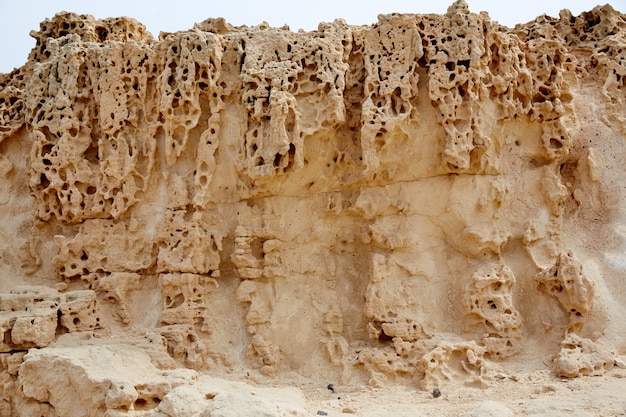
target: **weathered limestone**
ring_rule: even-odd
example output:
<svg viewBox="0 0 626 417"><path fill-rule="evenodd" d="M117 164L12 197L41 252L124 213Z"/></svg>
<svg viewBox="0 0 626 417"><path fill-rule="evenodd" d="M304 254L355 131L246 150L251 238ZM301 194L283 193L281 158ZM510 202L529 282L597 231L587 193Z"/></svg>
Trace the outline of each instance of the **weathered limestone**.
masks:
<svg viewBox="0 0 626 417"><path fill-rule="evenodd" d="M536 278L539 290L544 291L556 297L564 311L568 314L569 320L568 331L580 331L584 325L592 306L594 291L594 283L584 274L582 264L576 260L572 252L568 251L559 255L554 266L543 270Z"/></svg>
<svg viewBox="0 0 626 417"><path fill-rule="evenodd" d="M523 337L521 316L513 305L512 292L515 279L511 270L504 265L493 266L489 265L485 269L477 271L472 277L468 285L464 299L464 306L467 312L467 316L471 318L472 326L477 327L487 335L480 341L487 349L486 354L503 357L510 356L519 350Z"/></svg>
<svg viewBox="0 0 626 417"><path fill-rule="evenodd" d="M67 12L42 22L27 64L10 74L0 74L0 320L0 415L102 415L119 416L214 415L214 407L233 397L253 413L305 415L298 392L281 404L270 393L257 400L244 385L223 392L202 372L238 372L272 378L301 374L309 380L358 385L410 384L425 389L463 383L482 387L508 377L523 352L565 377L608 373L626 345L626 294L623 231L626 225L624 180L626 113L626 16L605 5L576 17L564 10L558 18L542 17L511 29L471 11L464 1L455 1L444 15L385 15L375 25L350 27L340 19L307 33L262 25L236 28L219 19L209 19L186 31L151 36L140 23L128 18L100 20ZM64 344L69 336L80 341L75 348Z"/></svg>
<svg viewBox="0 0 626 417"><path fill-rule="evenodd" d="M556 373L561 376L568 377L591 376L601 375L612 368L615 363L615 355L610 352L606 347L601 346L589 339L583 338L572 333L563 340L561 350L557 356L555 362Z"/></svg>
<svg viewBox="0 0 626 417"><path fill-rule="evenodd" d="M173 417L197 415L202 416L211 416L216 415L234 417L241 417L253 415L284 417L292 416L301 417L309 415L305 409L305 401L300 391L293 388L256 388L244 383L222 380L201 375L193 384L177 386L163 400L150 416L164 416Z"/></svg>
<svg viewBox="0 0 626 417"><path fill-rule="evenodd" d="M101 324L97 308L96 295L92 290L74 291L61 294L57 291L48 287L30 287L24 286L15 288L7 294L0 294L0 329L4 338L0 343L0 352L9 352L17 350L26 350L33 347L45 347L53 341L58 333L69 332L86 331L99 328Z"/></svg>
<svg viewBox="0 0 626 417"><path fill-rule="evenodd" d="M195 372L187 369L161 370L155 368L148 354L142 349L127 345L80 345L72 347L53 347L41 350L31 350L23 359L18 378L23 388L23 395L42 403L47 403L60 415L71 417L86 416L101 416L106 410L117 411L129 411L151 409L156 407L168 392L179 385L188 384L196 378Z"/></svg>

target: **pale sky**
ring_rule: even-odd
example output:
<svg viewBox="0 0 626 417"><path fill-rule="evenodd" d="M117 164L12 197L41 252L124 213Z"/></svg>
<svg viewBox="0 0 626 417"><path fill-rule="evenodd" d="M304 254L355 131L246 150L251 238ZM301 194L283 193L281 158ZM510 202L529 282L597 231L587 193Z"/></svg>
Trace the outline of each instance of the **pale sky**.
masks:
<svg viewBox="0 0 626 417"><path fill-rule="evenodd" d="M329 22L341 17L351 25L376 23L378 14L397 13L444 13L453 0L361 0L357 1L335 0L294 1L274 0L167 0L0 0L0 72L10 72L13 68L23 65L35 41L28 35L31 30L38 29L41 21L60 11L71 11L83 14L90 14L97 18L129 16L141 21L156 38L160 31L171 32L192 28L194 22L200 22L210 17L223 17L230 23L236 26L244 25L253 26L265 21L276 28L288 24L293 31L300 29L309 30L316 29L319 22ZM561 9L567 8L577 15L599 4L606 4L607 0L522 0L514 1L492 0L467 0L472 12L487 11L492 19L512 28L516 23L525 23L544 13L556 17ZM610 0L609 4L621 12L626 13L626 0Z"/></svg>

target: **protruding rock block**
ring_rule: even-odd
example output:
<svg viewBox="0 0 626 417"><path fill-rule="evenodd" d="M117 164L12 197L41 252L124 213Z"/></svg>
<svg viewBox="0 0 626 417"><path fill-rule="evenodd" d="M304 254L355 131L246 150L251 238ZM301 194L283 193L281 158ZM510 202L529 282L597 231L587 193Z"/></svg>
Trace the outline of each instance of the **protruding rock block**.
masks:
<svg viewBox="0 0 626 417"><path fill-rule="evenodd" d="M586 338L583 338L573 333L571 333L566 336L561 345L561 349L555 360L555 370L558 375L565 377L596 376L601 375L612 369L615 363L615 355L610 352L607 348Z"/></svg>
<svg viewBox="0 0 626 417"><path fill-rule="evenodd" d="M8 352L16 350L24 350L34 347L45 347L55 340L59 326L68 332L91 330L101 327L95 292L89 290L69 292L62 294L49 287L31 287L23 286L14 288L11 292L0 294L0 328L4 339L0 343L0 352Z"/></svg>
<svg viewBox="0 0 626 417"><path fill-rule="evenodd" d="M189 370L180 370L168 371L160 370L154 366L149 355L143 350L133 346L120 344L92 345L87 344L70 347L57 347L30 351L25 357L19 371L19 379L26 397L52 405L58 414L69 417L90 416L101 416L108 410L121 412L142 411L156 407L167 393L178 385L190 383L196 378L196 372Z"/></svg>
<svg viewBox="0 0 626 417"><path fill-rule="evenodd" d="M559 255L554 266L543 270L535 277L539 291L544 291L555 297L569 318L568 331L580 331L585 325L593 303L595 287L593 281L583 272L583 266L574 255L572 251L566 251Z"/></svg>
<svg viewBox="0 0 626 417"><path fill-rule="evenodd" d="M521 315L513 304L513 287L515 283L515 278L512 271L506 265L501 264L497 265L487 265L472 275L471 281L467 285L463 303L466 315L471 321L471 326L487 335L482 338L481 343L486 349L485 354L494 359L502 359L512 355L520 350L523 336Z"/></svg>

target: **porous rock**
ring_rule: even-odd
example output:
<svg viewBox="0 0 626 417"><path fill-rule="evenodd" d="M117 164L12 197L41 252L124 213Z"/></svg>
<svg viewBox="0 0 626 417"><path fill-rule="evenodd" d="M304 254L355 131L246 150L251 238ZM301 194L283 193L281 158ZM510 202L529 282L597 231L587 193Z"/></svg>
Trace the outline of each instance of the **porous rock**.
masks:
<svg viewBox="0 0 626 417"><path fill-rule="evenodd" d="M0 352L7 352L35 347L44 347L54 341L58 332L72 332L92 330L100 327L100 320L97 308L96 294L90 290L75 291L62 294L51 288L43 286L21 286L13 289L8 293L0 294L0 320L3 339L0 343Z"/></svg>
<svg viewBox="0 0 626 417"><path fill-rule="evenodd" d="M378 385L397 383L443 390L458 381L483 387L504 376L521 351L554 362L556 373L569 376L602 374L610 368L612 347L623 346L626 296L623 249L624 201L626 42L625 16L607 4L574 17L568 10L508 29L457 0L444 15L384 14L372 26L350 26L340 19L308 32L268 26L236 27L212 17L187 30L153 36L136 20L61 13L42 22L27 63L9 74L0 74L0 329L1 415L124 415L182 413L183 398L203 396L208 379L174 392L157 369L190 368L199 372L245 370L276 381L283 375L304 375L311 380ZM73 394L82 383L94 395L95 409ZM57 344L66 337L91 340L72 349ZM228 393L219 393L196 412L213 415L209 408ZM143 395L144 377L159 387L153 396ZM145 342L117 345L110 340L138 338ZM112 374L126 367L139 375L118 377ZM48 375L62 375L68 383L58 383ZM247 396L242 401L272 408Z"/></svg>
<svg viewBox="0 0 626 417"><path fill-rule="evenodd" d="M567 335L563 341L561 346L561 350L555 360L555 365L557 374L564 377L595 376L603 374L614 366L615 362L615 355L602 345L572 333Z"/></svg>

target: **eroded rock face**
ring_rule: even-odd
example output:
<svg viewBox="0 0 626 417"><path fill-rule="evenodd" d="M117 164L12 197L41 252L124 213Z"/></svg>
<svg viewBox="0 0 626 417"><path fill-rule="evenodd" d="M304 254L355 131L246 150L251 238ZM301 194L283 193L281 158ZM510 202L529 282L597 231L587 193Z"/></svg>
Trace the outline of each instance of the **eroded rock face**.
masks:
<svg viewBox="0 0 626 417"><path fill-rule="evenodd" d="M24 396L39 402L49 404L58 415L71 417L88 416L102 416L107 410L125 412L132 410L148 410L157 406L169 391L177 386L192 383L196 377L195 371L186 369L168 370L160 370L154 367L150 357L145 350L125 344L83 345L79 344L71 347L55 347L39 350L34 349L27 354L18 372Z"/></svg>
<svg viewBox="0 0 626 417"><path fill-rule="evenodd" d="M154 375L175 366L202 371L240 367L275 377L292 370L309 378L378 385L391 381L429 388L459 381L482 386L507 375L507 365L528 350L537 358L558 356L555 371L566 376L599 374L609 369L626 332L623 244L624 202L626 39L625 16L606 5L574 17L567 11L508 29L457 0L444 15L387 15L373 26L351 27L340 20L320 25L318 31L297 33L264 25L235 28L220 19L205 20L191 30L152 37L140 23L128 18L99 20L66 12L43 22L28 63L11 74L0 74L0 220L4 238L0 243L1 382L0 415L84 415L63 406L61 387L37 385L52 360L66 364L64 372L79 372L98 394L97 412L170 414L184 406ZM159 355L141 359L158 394L141 395L142 380L127 381L116 392L113 378L95 378L99 364L71 358L57 340L68 335L96 334L101 339L130 335L158 347ZM89 343L84 355L117 357L124 347ZM202 396L205 388L179 389L182 396Z"/></svg>
<svg viewBox="0 0 626 417"><path fill-rule="evenodd" d="M0 329L4 338L0 343L0 352L9 352L17 350L23 350L33 347L44 347L54 341L57 334L72 332L89 331L100 327L100 322L95 291L90 290L72 291L61 294L57 291L48 287L30 287L24 286L15 288L6 294L0 294Z"/></svg>

